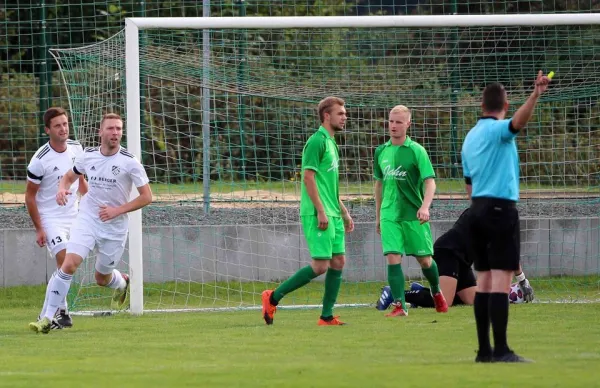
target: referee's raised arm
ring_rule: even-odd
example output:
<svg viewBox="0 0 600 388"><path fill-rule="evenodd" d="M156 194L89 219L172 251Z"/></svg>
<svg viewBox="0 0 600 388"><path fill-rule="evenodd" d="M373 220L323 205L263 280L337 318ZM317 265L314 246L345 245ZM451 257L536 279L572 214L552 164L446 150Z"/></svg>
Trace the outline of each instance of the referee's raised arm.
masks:
<svg viewBox="0 0 600 388"><path fill-rule="evenodd" d="M512 120L512 129L518 132L524 128L531 118L535 107L540 96L547 90L550 80L547 76L544 76L541 70L540 70L535 81L535 85L534 90L526 101L514 114Z"/></svg>
<svg viewBox="0 0 600 388"><path fill-rule="evenodd" d="M513 274L520 264L520 231L518 211L516 205L519 199L519 159L515 139L516 135L523 129L531 118L536 104L541 94L547 90L550 79L540 71L537 76L533 92L512 118L506 119L509 104L504 86L498 82L487 85L483 92L482 107L483 115L466 136L461 152L467 194L471 200L470 212L467 222L469 234L469 254L473 255L475 269L477 273L477 290L474 301L474 309L479 346L476 362L529 362L515 353L507 345L508 295ZM490 341L490 323L495 343L493 350Z"/></svg>

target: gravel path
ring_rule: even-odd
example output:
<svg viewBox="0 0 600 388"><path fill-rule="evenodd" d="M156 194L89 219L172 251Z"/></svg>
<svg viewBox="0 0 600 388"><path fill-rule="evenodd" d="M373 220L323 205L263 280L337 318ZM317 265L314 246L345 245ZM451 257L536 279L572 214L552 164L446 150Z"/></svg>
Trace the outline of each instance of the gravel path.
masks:
<svg viewBox="0 0 600 388"><path fill-rule="evenodd" d="M256 204L220 204L207 215L203 214L202 205L153 205L143 210L143 221L145 226L189 225L222 225L275 224L298 223L298 204L282 205L280 202L277 206L270 203ZM556 200L538 199L527 200L520 202L519 206L521 218L561 218L600 217L600 199L596 198L589 199L560 199ZM32 224L24 205L14 207L0 207L0 228L9 229L32 228ZM455 220L468 205L467 201L436 200L431 211L431 219ZM359 205L346 203L356 223L373 222L375 217L373 204Z"/></svg>

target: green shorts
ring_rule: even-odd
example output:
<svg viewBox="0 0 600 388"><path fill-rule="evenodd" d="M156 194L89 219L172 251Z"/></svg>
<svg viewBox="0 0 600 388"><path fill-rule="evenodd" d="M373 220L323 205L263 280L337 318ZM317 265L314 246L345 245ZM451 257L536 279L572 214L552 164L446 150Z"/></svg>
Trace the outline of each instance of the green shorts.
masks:
<svg viewBox="0 0 600 388"><path fill-rule="evenodd" d="M429 221L421 225L419 220L409 221L399 221L381 220L380 224L382 245L384 255L391 254L398 254L417 257L430 256L433 254L433 244Z"/></svg>
<svg viewBox="0 0 600 388"><path fill-rule="evenodd" d="M318 230L318 221L317 216L301 216L301 222L304 234L311 257L315 259L330 260L335 255L341 255L345 254L345 231L343 221L341 217L334 217L328 216L329 222L327 230Z"/></svg>

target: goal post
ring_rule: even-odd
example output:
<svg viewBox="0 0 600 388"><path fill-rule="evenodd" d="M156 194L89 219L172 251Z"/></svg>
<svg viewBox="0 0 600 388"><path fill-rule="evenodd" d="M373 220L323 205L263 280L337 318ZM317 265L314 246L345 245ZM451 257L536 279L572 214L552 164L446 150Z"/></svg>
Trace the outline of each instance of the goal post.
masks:
<svg viewBox="0 0 600 388"><path fill-rule="evenodd" d="M496 80L505 83L512 107L525 101L537 70L557 72L550 90L541 101L527 132L519 137L523 199L521 203L523 264L540 300L600 300L600 231L595 192L599 186L600 109L593 100L600 97L600 47L596 47L600 32L600 14L578 14L461 15L423 16L127 18L123 32L98 45L66 50L53 50L68 91L75 124L90 129L96 111L110 107L126 111L127 148L145 164L158 199L149 212L170 220L166 225L142 224L141 210L130 215L128 262L131 279L131 312L225 308L259 308L262 288L277 285L309 259L298 223L299 165L303 142L319 125L314 109L321 98L331 94L345 98L349 113L348 128L339 138L342 157L340 182L343 198L355 215L358 231L348 237L348 261L340 304L356 306L372 304L385 281L386 268L378 237L373 231L372 162L374 147L386 140L385 117L392 105L402 103L414 110L410 135L427 149L437 172L438 190L432 211L434 238L448 228L466 205L458 160L462 138L478 117L481 86ZM311 289L304 294L286 297L281 306L296 308L318 305L317 291ZM413 258L404 262L409 280L422 280L418 266ZM207 213L209 203L214 204L214 216Z"/></svg>

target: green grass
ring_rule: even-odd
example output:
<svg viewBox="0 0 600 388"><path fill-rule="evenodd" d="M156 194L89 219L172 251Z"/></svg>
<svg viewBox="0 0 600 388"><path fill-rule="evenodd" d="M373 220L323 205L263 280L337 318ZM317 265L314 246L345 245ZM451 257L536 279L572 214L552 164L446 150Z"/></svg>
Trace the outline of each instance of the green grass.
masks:
<svg viewBox="0 0 600 388"><path fill-rule="evenodd" d="M284 194L300 194L300 183L296 181L281 181L260 182L250 181L213 181L210 186L211 194L218 196L234 192L254 191L258 190ZM196 183L177 183L169 184L155 183L151 184L152 189L155 194L173 194L177 195L194 194L203 194L203 185L201 181ZM542 185L531 183L521 183L521 190L581 192L594 192L599 187L561 186ZM356 194L372 195L372 182L347 182L341 181L340 190L341 195ZM464 183L462 179L449 180L445 179L436 181L438 194L459 193L464 194ZM23 194L25 190L25 181L0 181L0 195L4 193ZM253 193L248 193L249 197Z"/></svg>
<svg viewBox="0 0 600 388"><path fill-rule="evenodd" d="M595 339L600 338L600 327L597 323L599 305L557 304L511 305L509 332L509 342L513 348L537 363L520 365L473 364L476 342L472 308L456 307L443 315L428 309L412 309L408 318L390 319L372 308L349 308L336 310L349 325L341 327L316 327L319 310L282 310L277 313L275 325L266 327L257 311L205 313L151 314L135 317L124 314L103 318L74 317L74 328L44 335L31 333L26 326L39 312L35 307L2 308L3 318L0 322L0 386L15 387L48 386L107 386L107 378L119 387L180 386L225 387L417 387L589 387L597 385L597 366L600 361L600 350ZM7 305L4 297L0 305Z"/></svg>

